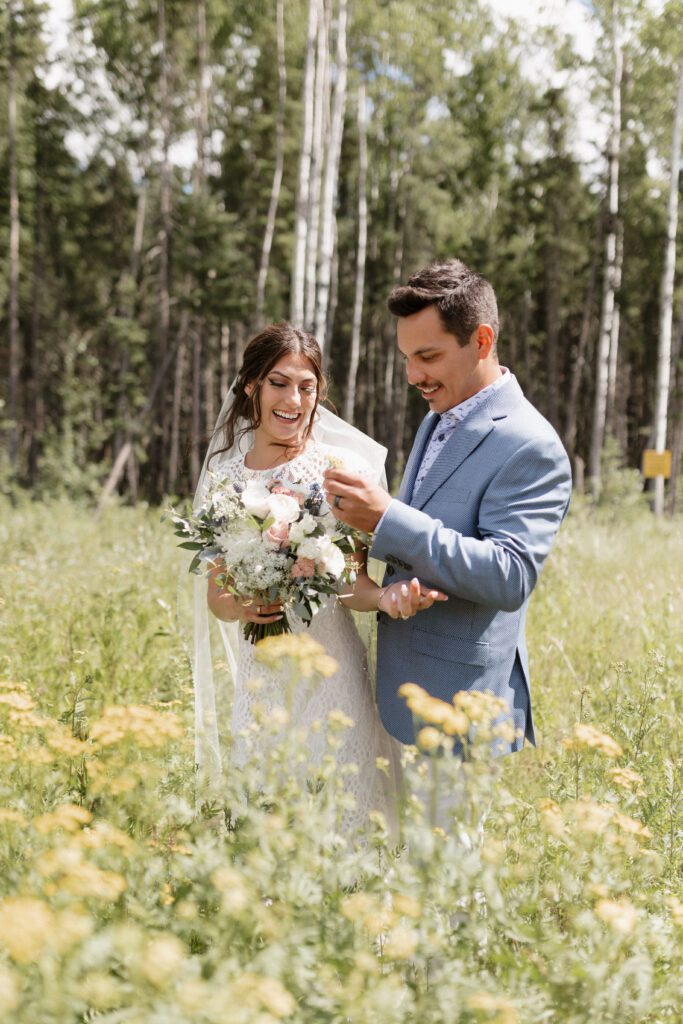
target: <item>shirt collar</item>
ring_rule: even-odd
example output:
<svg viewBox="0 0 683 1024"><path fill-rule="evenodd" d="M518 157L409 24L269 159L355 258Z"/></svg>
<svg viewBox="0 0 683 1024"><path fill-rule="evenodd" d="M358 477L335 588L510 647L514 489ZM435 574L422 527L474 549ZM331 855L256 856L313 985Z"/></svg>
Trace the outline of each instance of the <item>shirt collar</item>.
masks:
<svg viewBox="0 0 683 1024"><path fill-rule="evenodd" d="M491 383L462 402L446 410L441 416L441 424L445 426L449 424L455 424L460 422L492 394L506 384L512 378L509 369L501 366L501 376Z"/></svg>

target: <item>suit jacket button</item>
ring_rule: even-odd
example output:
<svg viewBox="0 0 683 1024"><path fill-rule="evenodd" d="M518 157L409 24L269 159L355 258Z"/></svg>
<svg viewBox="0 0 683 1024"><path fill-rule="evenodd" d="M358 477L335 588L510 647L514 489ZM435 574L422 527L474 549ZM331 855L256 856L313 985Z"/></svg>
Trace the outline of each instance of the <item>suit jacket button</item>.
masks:
<svg viewBox="0 0 683 1024"><path fill-rule="evenodd" d="M394 572L395 572L394 568L390 565L386 567L386 574L389 576L393 576Z"/></svg>

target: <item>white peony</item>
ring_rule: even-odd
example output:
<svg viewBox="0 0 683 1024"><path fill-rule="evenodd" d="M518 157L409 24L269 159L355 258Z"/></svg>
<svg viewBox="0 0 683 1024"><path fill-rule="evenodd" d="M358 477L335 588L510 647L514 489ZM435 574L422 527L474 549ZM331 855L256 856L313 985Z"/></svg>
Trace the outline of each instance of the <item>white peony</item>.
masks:
<svg viewBox="0 0 683 1024"><path fill-rule="evenodd" d="M299 522L294 522L290 530L290 540L295 544L299 544L316 529L316 519L306 511Z"/></svg>
<svg viewBox="0 0 683 1024"><path fill-rule="evenodd" d="M296 554L298 558L311 559L318 562L324 549L322 544L329 543L327 537L312 537L308 536L300 543L299 543L296 550Z"/></svg>
<svg viewBox="0 0 683 1024"><path fill-rule="evenodd" d="M242 503L247 512L260 518L266 518L270 512L270 503L273 497L267 488L264 484L254 479L247 480L247 482L241 496Z"/></svg>
<svg viewBox="0 0 683 1024"><path fill-rule="evenodd" d="M294 523L298 518L300 511L300 507L298 501L290 495L279 493L269 494L269 507L270 513L278 523Z"/></svg>
<svg viewBox="0 0 683 1024"><path fill-rule="evenodd" d="M331 574L333 577L338 578L342 575L346 564L344 555L334 543L326 537L323 537L317 560L322 572Z"/></svg>

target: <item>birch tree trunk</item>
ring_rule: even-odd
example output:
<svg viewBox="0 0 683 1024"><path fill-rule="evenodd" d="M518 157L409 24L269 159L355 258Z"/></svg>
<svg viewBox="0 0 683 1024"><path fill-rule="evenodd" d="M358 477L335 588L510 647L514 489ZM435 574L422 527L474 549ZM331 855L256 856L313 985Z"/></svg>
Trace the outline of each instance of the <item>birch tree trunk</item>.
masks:
<svg viewBox="0 0 683 1024"><path fill-rule="evenodd" d="M19 451L19 399L21 348L19 329L19 283L20 229L16 142L17 101L15 78L16 74L15 23L14 2L8 4L8 58L7 75L8 149L10 216L9 261L9 292L8 315L9 337L9 385L8 389L9 451L10 466L14 474L18 473Z"/></svg>
<svg viewBox="0 0 683 1024"><path fill-rule="evenodd" d="M677 493L683 455L683 367L680 362L683 338L683 302L679 311L678 321L672 344L672 385L670 399L670 415L672 439L671 443L672 455L672 470L668 488L667 503L667 511L669 516L673 517L677 509Z"/></svg>
<svg viewBox="0 0 683 1024"><path fill-rule="evenodd" d="M193 194L198 197L203 194L206 175L206 144L209 116L208 51L206 17L206 0L197 0L197 102L195 123L196 127L196 160L193 172ZM202 355L207 358L204 345L205 327L204 320L200 316L195 318L194 330L192 334L192 423L190 457L190 485L193 490L198 481L201 467L200 448L202 442L201 417L202 371ZM188 292L191 285L188 281Z"/></svg>
<svg viewBox="0 0 683 1024"><path fill-rule="evenodd" d="M606 424L605 428L607 435L617 438L619 433L617 420L618 414L616 397L617 393L617 378L619 363L620 322L620 309L615 299L615 305L610 339L606 412ZM617 228L616 259L614 274L614 286L616 295L621 287L623 258L623 226L618 223Z"/></svg>
<svg viewBox="0 0 683 1024"><path fill-rule="evenodd" d="M284 0L276 0L277 49L278 57L278 107L276 125L275 166L261 255L257 284L255 319L255 327L257 331L262 328L264 321L265 291L282 181L284 164L286 98L287 87L285 49L284 10Z"/></svg>
<svg viewBox="0 0 683 1024"><path fill-rule="evenodd" d="M160 115L163 152L160 185L160 209L161 221L159 233L159 286L158 361L163 362L168 352L170 329L170 296L169 253L171 226L171 174L170 147L171 125L165 0L158 0L158 39L160 50ZM166 406L162 415L162 441L157 470L157 487L159 494L163 493L165 485L165 454L168 450L168 444L171 427L169 410Z"/></svg>
<svg viewBox="0 0 683 1024"><path fill-rule="evenodd" d="M681 142L681 126L683 119L683 58L679 64L677 96L673 127L667 226L667 236L664 266L661 282L659 336L654 425L654 449L661 452L666 449L668 409L671 373L673 297L676 257L676 239L678 219L678 188L680 172ZM664 509L664 477L655 477L655 491L654 510L657 517L661 517Z"/></svg>
<svg viewBox="0 0 683 1024"><path fill-rule="evenodd" d="M595 501L599 498L601 486L601 464L605 433L610 349L614 319L617 264L617 223L619 211L619 177L621 134L621 86L623 63L618 16L618 6L615 1L612 8L612 39L613 61L611 126L609 144L608 225L606 240L604 277L599 336L596 357L596 377L589 465L590 490Z"/></svg>
<svg viewBox="0 0 683 1024"><path fill-rule="evenodd" d="M308 19L304 69L303 115L303 125L299 164L295 217L295 232L290 301L290 320L295 327L302 327L304 322L306 244L307 240L314 106L315 59L318 11L319 0L309 0Z"/></svg>
<svg viewBox="0 0 683 1024"><path fill-rule="evenodd" d="M353 422L355 406L358 369L360 358L360 347L364 292L368 221L367 210L367 124L366 98L364 82L361 80L358 87L357 98L359 153L358 180L358 234L354 305L353 309L350 358L343 415L348 422Z"/></svg>
<svg viewBox="0 0 683 1024"><path fill-rule="evenodd" d="M307 234L306 240L304 322L307 329L314 330L317 282L318 254L320 223L320 206L324 165L324 141L328 133L330 114L329 38L329 19L324 0L320 0L318 13L317 53L314 92L314 109Z"/></svg>
<svg viewBox="0 0 683 1024"><path fill-rule="evenodd" d="M322 203L321 218L320 256L315 323L315 333L323 354L325 354L330 290L335 241L337 188L346 98L347 64L346 32L347 26L347 0L339 0L337 24L336 75L332 104L332 109Z"/></svg>

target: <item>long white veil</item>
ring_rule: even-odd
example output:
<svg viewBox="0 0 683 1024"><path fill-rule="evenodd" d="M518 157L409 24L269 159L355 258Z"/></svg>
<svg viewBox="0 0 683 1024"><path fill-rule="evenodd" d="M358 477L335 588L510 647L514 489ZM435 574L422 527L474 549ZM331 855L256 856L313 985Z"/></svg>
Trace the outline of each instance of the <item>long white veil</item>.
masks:
<svg viewBox="0 0 683 1024"><path fill-rule="evenodd" d="M223 774L220 736L223 719L229 712L230 683L235 681L237 672L237 653L239 624L220 621L210 614L207 605L207 579L194 575L192 605L194 627L193 632L192 659L195 708L195 757L202 781L208 788L216 790ZM385 464L387 449L325 408L318 406L311 436L318 443L347 449L361 456L370 466L375 479L386 487ZM251 429L239 434L244 423L237 421L236 440L232 447L222 453L222 427L225 423L235 396L233 382L222 405L204 461L193 501L194 511L202 505L211 477L220 476L222 467L237 454L248 452L254 443ZM221 642L222 679L216 677L212 645L212 634L215 627L220 632ZM365 639L367 644L371 631L368 627ZM364 616L369 628L371 616Z"/></svg>

